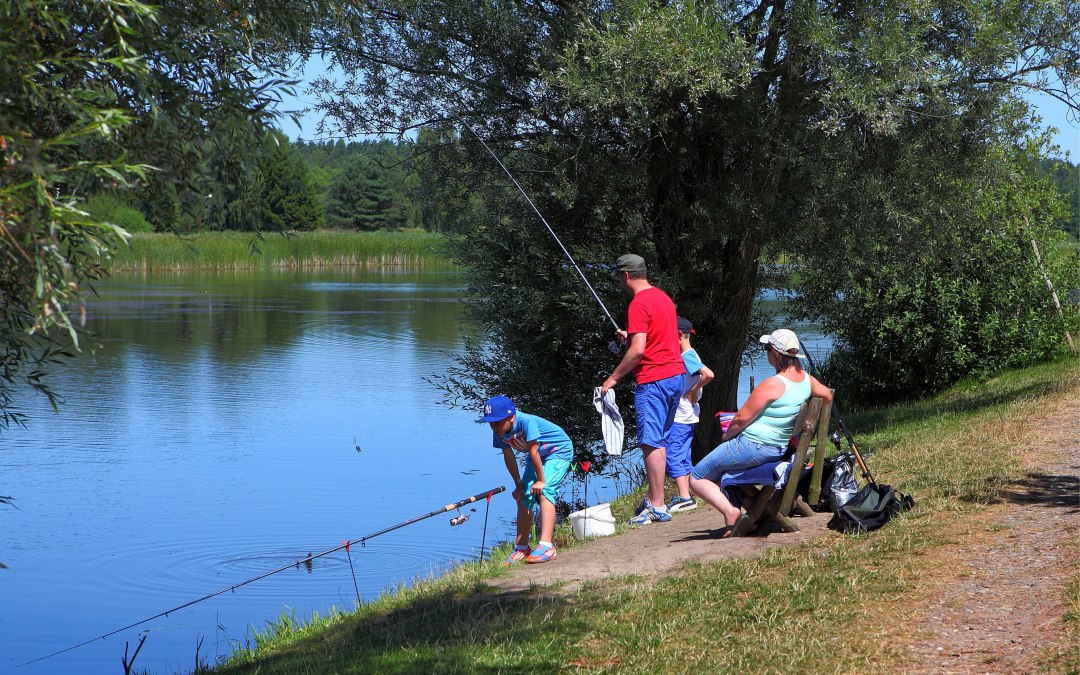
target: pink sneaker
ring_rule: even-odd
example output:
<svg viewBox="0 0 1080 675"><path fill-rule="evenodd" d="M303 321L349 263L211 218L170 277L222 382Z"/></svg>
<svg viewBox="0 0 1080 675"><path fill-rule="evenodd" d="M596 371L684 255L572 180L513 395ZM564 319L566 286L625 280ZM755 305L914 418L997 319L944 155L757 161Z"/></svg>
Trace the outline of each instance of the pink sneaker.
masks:
<svg viewBox="0 0 1080 675"><path fill-rule="evenodd" d="M525 562L530 564L541 563L549 561L556 557L556 550L554 545L540 544L525 558Z"/></svg>
<svg viewBox="0 0 1080 675"><path fill-rule="evenodd" d="M504 562L505 565L510 565L525 560L531 550L527 547L516 547Z"/></svg>

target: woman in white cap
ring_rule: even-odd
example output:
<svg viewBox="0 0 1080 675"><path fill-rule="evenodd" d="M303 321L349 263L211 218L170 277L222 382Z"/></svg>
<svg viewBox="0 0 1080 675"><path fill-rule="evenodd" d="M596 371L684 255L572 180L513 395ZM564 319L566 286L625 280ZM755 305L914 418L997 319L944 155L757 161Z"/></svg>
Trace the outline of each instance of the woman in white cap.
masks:
<svg viewBox="0 0 1080 675"><path fill-rule="evenodd" d="M722 435L720 444L693 468L690 484L695 493L723 514L727 527L723 536L728 538L743 513L731 503L719 485L723 474L781 460L785 454L801 404L813 396L820 397L826 403L832 400L831 391L803 369L800 359L805 358L795 333L787 329L779 329L770 334L761 336L759 340L764 347L769 364L776 370L776 375L766 379L753 390Z"/></svg>

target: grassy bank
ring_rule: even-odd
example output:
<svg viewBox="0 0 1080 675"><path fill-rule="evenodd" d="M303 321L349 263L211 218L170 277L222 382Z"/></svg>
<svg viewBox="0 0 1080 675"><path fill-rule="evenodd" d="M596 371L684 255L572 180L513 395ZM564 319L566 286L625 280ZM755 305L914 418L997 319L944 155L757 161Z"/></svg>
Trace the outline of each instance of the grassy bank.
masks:
<svg viewBox="0 0 1080 675"><path fill-rule="evenodd" d="M353 614L336 614L300 624L288 616L268 628L250 649L240 650L218 671L228 673L587 671L628 672L698 671L837 672L903 669L902 638L924 606L931 580L951 572L927 567L928 555L991 529L983 514L1010 499L1009 487L1037 476L1040 434L1038 420L1074 401L1080 392L1080 374L1074 359L1001 374L989 381L964 383L935 398L918 403L865 412L848 420L867 451L877 478L918 496L919 506L870 536L827 536L806 544L768 550L757 558L688 565L682 573L669 578L619 577L592 583L572 595L545 588L523 595L492 594L484 581L504 573L496 562L469 566L376 601ZM1061 597L1069 610L1062 644L1074 646L1048 655L1047 668L1056 672L1076 671L1080 577L1075 575ZM630 514L632 497L614 504L619 519ZM617 536L604 542L617 554Z"/></svg>
<svg viewBox="0 0 1080 675"><path fill-rule="evenodd" d="M130 244L116 252L111 268L115 271L148 270L195 270L218 269L225 270L342 265L351 266L444 266L450 264L441 252L443 242L440 235L426 232L348 232L318 231L288 234L268 233L261 235L236 232L211 232L184 236L156 233L133 235Z"/></svg>

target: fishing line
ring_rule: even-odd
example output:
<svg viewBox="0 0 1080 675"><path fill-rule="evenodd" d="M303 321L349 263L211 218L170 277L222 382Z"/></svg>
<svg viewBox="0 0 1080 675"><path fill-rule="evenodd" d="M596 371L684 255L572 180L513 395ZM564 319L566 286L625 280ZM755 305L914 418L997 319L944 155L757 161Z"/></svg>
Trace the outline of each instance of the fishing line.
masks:
<svg viewBox="0 0 1080 675"><path fill-rule="evenodd" d="M592 295L615 328L619 330L618 325L576 262L546 219L514 176L473 127L459 115L452 113L475 137L509 178L539 218L571 263Z"/></svg>
<svg viewBox="0 0 1080 675"><path fill-rule="evenodd" d="M488 518L490 509L490 496L488 496L485 511L485 515L481 547L480 552L480 563L483 564L486 542L486 534L488 522Z"/></svg>
<svg viewBox="0 0 1080 675"><path fill-rule="evenodd" d="M350 550L350 543L346 542L343 542L347 556L353 581L357 599L357 607L359 608L361 604L361 596L359 591Z"/></svg>
<svg viewBox="0 0 1080 675"><path fill-rule="evenodd" d="M302 563L308 564L313 560L349 547L355 543L365 544L368 540L415 523L459 508L463 506L492 496L506 491L504 485L448 505L424 515L416 517L357 539L345 541L341 545L307 557L215 592L201 597L91 639L16 666L17 669L73 650L159 618L167 617L172 613L226 593L289 569L294 569Z"/></svg>

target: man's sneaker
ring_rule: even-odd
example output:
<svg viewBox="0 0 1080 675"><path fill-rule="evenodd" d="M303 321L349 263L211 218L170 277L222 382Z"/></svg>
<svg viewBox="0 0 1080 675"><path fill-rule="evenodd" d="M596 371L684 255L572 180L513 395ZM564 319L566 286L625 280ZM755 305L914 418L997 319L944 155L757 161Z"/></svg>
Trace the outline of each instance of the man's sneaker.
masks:
<svg viewBox="0 0 1080 675"><path fill-rule="evenodd" d="M639 515L648 508L649 508L649 504L648 499L645 499L635 508L634 513L635 516Z"/></svg>
<svg viewBox="0 0 1080 675"><path fill-rule="evenodd" d="M525 560L529 554L530 550L527 546L525 547L516 547L508 557L503 564L510 565Z"/></svg>
<svg viewBox="0 0 1080 675"><path fill-rule="evenodd" d="M653 522L666 522L671 520L671 516L666 507L654 507L647 498L645 501L646 508L640 513L631 518L628 522L633 526L649 524Z"/></svg>
<svg viewBox="0 0 1080 675"><path fill-rule="evenodd" d="M688 497L684 498L677 495L672 497L667 506L669 513L675 513L694 510L698 507L696 500L692 497Z"/></svg>
<svg viewBox="0 0 1080 675"><path fill-rule="evenodd" d="M556 550L554 545L550 544L540 544L525 558L525 562L530 564L541 563L549 561L556 557Z"/></svg>

